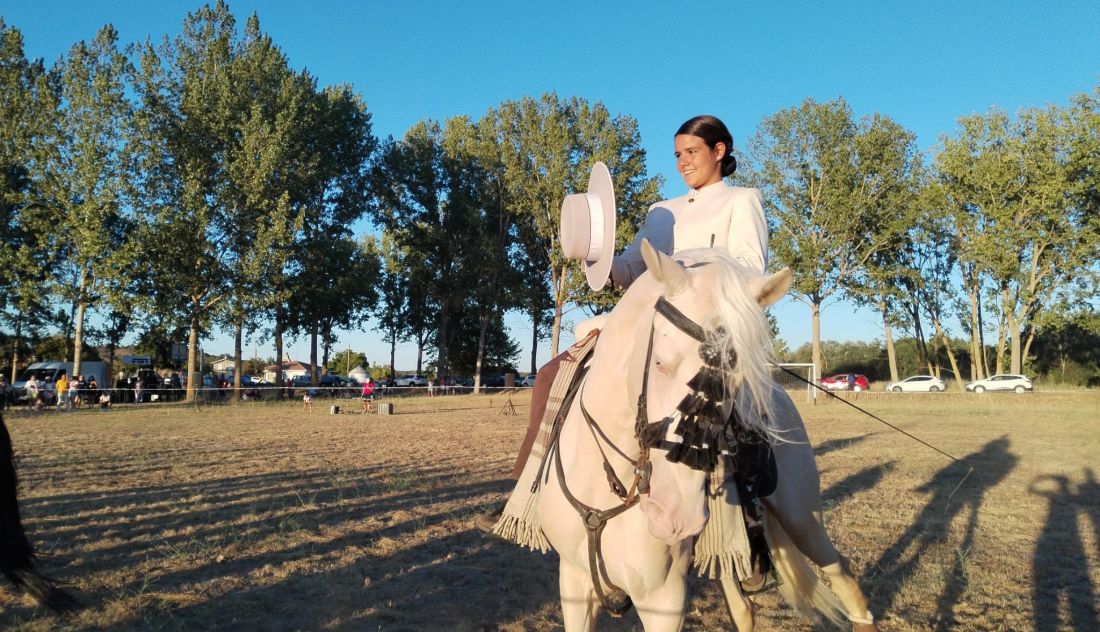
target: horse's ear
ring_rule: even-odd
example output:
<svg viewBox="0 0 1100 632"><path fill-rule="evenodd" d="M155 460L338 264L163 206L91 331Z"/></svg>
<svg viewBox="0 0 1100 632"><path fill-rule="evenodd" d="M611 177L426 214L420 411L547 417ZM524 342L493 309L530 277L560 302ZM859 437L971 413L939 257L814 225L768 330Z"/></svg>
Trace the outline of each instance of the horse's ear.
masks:
<svg viewBox="0 0 1100 632"><path fill-rule="evenodd" d="M792 272L788 266L776 273L753 281L750 286L760 307L766 307L778 301L788 292L792 282Z"/></svg>
<svg viewBox="0 0 1100 632"><path fill-rule="evenodd" d="M657 251L647 240L643 238L640 247L648 271L666 288L665 295L673 295L679 292L687 283L687 275L683 267L670 257Z"/></svg>

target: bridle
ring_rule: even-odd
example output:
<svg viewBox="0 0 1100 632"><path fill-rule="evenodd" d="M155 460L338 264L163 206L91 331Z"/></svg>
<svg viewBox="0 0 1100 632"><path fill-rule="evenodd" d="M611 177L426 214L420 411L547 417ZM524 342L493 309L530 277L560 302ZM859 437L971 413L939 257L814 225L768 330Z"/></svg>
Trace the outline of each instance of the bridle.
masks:
<svg viewBox="0 0 1100 632"><path fill-rule="evenodd" d="M642 494L648 493L652 468L650 449L656 448L668 451L669 461L680 462L696 469L713 469L714 458L709 468L700 455L725 441L725 425L717 423L720 398L714 396L725 389L720 364L722 348L706 335L706 330L661 296L657 299L651 324L635 425L635 438L638 442L639 456L633 459L611 441L584 405L583 388L587 375L587 366L567 394L553 428L550 442L558 483L564 496L580 517L587 532L589 563L594 588L601 605L617 618L628 611L632 603L626 592L611 582L601 561L600 545L603 529L609 521L637 504ZM661 315L679 330L700 343L704 366L688 384L695 392L684 399L674 412L657 422L648 423L648 387L657 315ZM568 488L558 442L561 426L574 397L601 456L610 491L622 501L609 509L594 508L577 499ZM601 444L605 444L633 467L634 475L629 487L621 481ZM682 422L693 419L690 429L676 428L684 442L669 441L665 438L670 426L678 420ZM736 356L731 354L729 368L735 364Z"/></svg>

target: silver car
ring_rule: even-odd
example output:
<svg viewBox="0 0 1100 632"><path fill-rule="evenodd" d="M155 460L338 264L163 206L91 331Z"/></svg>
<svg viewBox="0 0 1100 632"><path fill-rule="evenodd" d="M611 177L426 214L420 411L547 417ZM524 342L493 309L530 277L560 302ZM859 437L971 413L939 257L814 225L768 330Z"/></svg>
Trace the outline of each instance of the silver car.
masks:
<svg viewBox="0 0 1100 632"><path fill-rule="evenodd" d="M965 386L966 390L977 393L981 393L987 391L1013 391L1020 393L1033 390L1033 384L1031 380L1025 376L1014 374L997 374L981 380L972 381Z"/></svg>
<svg viewBox="0 0 1100 632"><path fill-rule="evenodd" d="M886 390L892 392L940 392L945 390L946 386L942 379L928 375L915 375L900 381L887 384Z"/></svg>

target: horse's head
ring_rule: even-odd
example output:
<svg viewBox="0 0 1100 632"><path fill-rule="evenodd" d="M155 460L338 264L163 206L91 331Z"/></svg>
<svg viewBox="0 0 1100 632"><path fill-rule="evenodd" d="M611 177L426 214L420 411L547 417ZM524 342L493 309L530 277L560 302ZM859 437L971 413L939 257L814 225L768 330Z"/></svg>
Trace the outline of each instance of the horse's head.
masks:
<svg viewBox="0 0 1100 632"><path fill-rule="evenodd" d="M730 406L738 406L738 419L767 433L770 371L769 329L762 308L784 296L792 279L788 269L767 277L741 266L721 251L711 250L680 253L682 263L657 252L643 241L642 250L649 274L638 281L648 285L647 298L658 297L646 348L648 365L642 369L648 422L658 422L670 416L699 383L698 377L707 374L720 376L719 419L729 418ZM668 451L653 447L649 494L639 504L647 516L651 534L670 543L698 534L705 523L705 471L667 460ZM684 418L674 416L663 428L664 447L683 440L683 430L676 427Z"/></svg>

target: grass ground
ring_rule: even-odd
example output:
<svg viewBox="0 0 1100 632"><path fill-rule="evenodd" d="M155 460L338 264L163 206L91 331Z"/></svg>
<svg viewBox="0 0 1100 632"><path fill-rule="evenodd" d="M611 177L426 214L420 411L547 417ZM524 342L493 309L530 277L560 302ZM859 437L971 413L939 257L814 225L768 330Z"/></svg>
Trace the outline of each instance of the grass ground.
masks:
<svg viewBox="0 0 1100 632"><path fill-rule="evenodd" d="M25 520L47 571L62 580L86 607L72 617L55 617L6 587L0 587L0 628L7 630L559 630L556 559L481 537L471 527L472 516L503 499L512 487L506 477L525 427L529 395L519 392L512 400L518 416L500 415L508 400L499 395L401 399L393 416L329 414L325 401L303 414L300 403L196 408L166 406L6 417L16 448ZM828 525L837 545L850 557L884 630L1100 630L1100 505L1100 393L1039 393L1020 396L951 394L866 397L854 401L959 459L950 459L836 402L800 405L818 455ZM732 629L714 584L694 579L685 630ZM813 630L770 594L759 598L758 630ZM600 630L641 629L632 613L622 620L601 619Z"/></svg>

